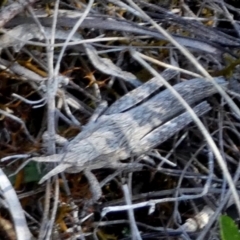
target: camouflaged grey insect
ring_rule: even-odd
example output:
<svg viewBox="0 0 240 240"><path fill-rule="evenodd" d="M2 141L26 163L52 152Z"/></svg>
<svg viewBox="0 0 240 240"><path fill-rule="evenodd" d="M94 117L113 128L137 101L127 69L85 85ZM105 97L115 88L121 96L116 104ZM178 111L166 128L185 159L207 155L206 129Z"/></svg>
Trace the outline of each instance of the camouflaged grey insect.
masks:
<svg viewBox="0 0 240 240"><path fill-rule="evenodd" d="M103 168L118 168L124 165L119 161L134 156L138 156L147 152L169 138L175 133L183 128L193 120L188 113L184 112L184 108L168 89L166 89L143 102L123 112L119 112L113 107L106 111L94 121L89 123L82 132L71 141L65 150L61 153L43 157L35 157L30 160L41 162L59 162L59 165L43 177L40 182L41 183L53 176L64 171L74 173L87 169L89 170ZM173 87L185 100L188 104L192 106L195 113L199 116L210 110L210 105L206 102L199 102L217 92L212 83L203 79L197 78L177 84ZM224 87L228 84L222 77L214 78L217 83ZM129 105L126 99L125 105ZM117 108L121 108L116 104Z"/></svg>

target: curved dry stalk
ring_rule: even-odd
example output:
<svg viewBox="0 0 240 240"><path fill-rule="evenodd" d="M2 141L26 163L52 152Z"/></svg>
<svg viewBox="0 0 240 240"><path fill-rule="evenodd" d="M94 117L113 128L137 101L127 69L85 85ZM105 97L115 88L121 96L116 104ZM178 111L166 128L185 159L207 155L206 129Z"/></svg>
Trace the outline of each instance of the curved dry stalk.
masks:
<svg viewBox="0 0 240 240"><path fill-rule="evenodd" d="M16 193L12 186L12 185L7 177L2 170L1 168L0 170L0 187L2 194L5 199L9 209L14 225L17 237L18 240L30 240L32 239L32 235L30 231L29 230L25 217L24 212L18 198Z"/></svg>
<svg viewBox="0 0 240 240"><path fill-rule="evenodd" d="M228 170L227 166L222 157L221 154L212 138L203 124L197 116L192 109L180 95L172 86L159 75L157 71L156 71L140 57L138 53L132 50L132 54L134 58L138 61L154 75L154 76L159 78L163 83L165 85L184 107L188 112L191 116L193 120L199 128L212 150L218 162L218 163L222 170L224 175L227 180L231 190L238 210L238 211L240 217L240 200L239 196L237 192L231 176ZM217 87L222 89L221 90L221 91L225 91L219 86ZM219 84L216 83L215 82L214 87Z"/></svg>
<svg viewBox="0 0 240 240"><path fill-rule="evenodd" d="M75 24L73 28L67 38L64 44L58 57L58 59L55 68L55 75L57 76L59 74L60 64L61 61L64 53L72 37L78 29L82 23L89 13L94 2L94 0L90 0L87 6L87 7L84 12L80 18Z"/></svg>

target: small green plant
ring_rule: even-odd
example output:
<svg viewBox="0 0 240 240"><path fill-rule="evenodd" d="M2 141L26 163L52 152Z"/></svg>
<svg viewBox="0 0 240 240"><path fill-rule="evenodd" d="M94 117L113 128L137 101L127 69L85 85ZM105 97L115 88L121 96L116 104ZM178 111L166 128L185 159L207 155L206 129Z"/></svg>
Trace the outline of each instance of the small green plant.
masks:
<svg viewBox="0 0 240 240"><path fill-rule="evenodd" d="M29 162L23 169L24 173L24 176L21 183L26 183L35 182L39 182L40 180L44 175L44 173L40 173L38 167L37 163L35 162ZM10 182L14 185L16 182L16 175L14 175L9 177ZM7 176L11 175L13 173L9 171L11 170L5 169L4 171Z"/></svg>
<svg viewBox="0 0 240 240"><path fill-rule="evenodd" d="M221 240L240 240L240 233L238 228L235 223L233 219L228 216L224 215L221 215L219 220L220 230Z"/></svg>
<svg viewBox="0 0 240 240"><path fill-rule="evenodd" d="M41 178L42 178L44 174L39 172L38 166L36 162L31 162L27 164L24 168L24 183L35 182L39 182Z"/></svg>

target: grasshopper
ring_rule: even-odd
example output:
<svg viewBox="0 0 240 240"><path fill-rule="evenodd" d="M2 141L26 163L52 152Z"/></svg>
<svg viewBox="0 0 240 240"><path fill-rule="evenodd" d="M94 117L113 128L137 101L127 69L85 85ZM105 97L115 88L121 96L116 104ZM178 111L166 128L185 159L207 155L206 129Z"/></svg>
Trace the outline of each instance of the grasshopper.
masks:
<svg viewBox="0 0 240 240"><path fill-rule="evenodd" d="M112 168L117 169L125 165L119 161L134 156L139 156L149 151L164 141L168 139L192 121L190 115L184 111L183 107L168 89L154 95L146 100L144 97L138 101L137 105L131 105L132 101L136 104L132 91L121 99L121 98L101 114L88 123L84 130L70 142L64 152L44 157L34 157L30 159L39 162L59 162L59 165L52 170L43 177L40 182L41 183L53 176L64 171L74 173L86 170L90 170L104 168ZM210 105L205 101L201 103L202 100L212 95L217 91L211 82L199 78L194 79L179 83L174 86L175 89L193 109L199 117L211 109ZM222 86L226 88L227 82L221 76L214 80ZM140 97L142 89L147 86L140 86ZM139 90L135 89L133 92Z"/></svg>

